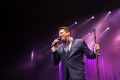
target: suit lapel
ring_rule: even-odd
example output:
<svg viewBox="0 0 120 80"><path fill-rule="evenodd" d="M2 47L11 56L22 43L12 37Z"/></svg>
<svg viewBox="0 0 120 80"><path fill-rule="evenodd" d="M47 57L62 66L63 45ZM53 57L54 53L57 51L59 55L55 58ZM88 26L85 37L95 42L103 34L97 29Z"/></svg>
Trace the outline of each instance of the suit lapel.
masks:
<svg viewBox="0 0 120 80"><path fill-rule="evenodd" d="M64 49L64 45L62 43L61 48L61 53L63 54L61 54L64 58L68 58L66 56L66 53Z"/></svg>

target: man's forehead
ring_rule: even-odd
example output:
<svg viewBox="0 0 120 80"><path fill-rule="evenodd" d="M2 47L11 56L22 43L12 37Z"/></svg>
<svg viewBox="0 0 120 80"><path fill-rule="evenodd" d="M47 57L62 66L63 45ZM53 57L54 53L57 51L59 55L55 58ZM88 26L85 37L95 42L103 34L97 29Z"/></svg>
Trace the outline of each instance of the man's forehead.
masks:
<svg viewBox="0 0 120 80"><path fill-rule="evenodd" d="M58 32L60 33L61 32L66 32L64 31L66 30L62 29Z"/></svg>

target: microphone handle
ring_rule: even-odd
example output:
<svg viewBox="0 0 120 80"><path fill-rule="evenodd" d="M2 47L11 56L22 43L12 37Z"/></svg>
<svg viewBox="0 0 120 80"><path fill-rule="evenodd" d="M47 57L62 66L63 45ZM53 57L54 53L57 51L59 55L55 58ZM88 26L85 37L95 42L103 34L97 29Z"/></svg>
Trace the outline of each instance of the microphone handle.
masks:
<svg viewBox="0 0 120 80"><path fill-rule="evenodd" d="M57 42L51 45L52 48L53 46L57 45L58 41ZM61 40L60 36L58 39L59 40Z"/></svg>
<svg viewBox="0 0 120 80"><path fill-rule="evenodd" d="M50 46L52 47L54 46L57 45L58 42L55 43Z"/></svg>

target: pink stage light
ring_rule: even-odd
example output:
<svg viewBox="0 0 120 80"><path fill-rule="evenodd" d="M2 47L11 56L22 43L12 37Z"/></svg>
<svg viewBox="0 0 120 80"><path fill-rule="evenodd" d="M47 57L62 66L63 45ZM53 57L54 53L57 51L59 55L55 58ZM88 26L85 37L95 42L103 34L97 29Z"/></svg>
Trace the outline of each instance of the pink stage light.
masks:
<svg viewBox="0 0 120 80"><path fill-rule="evenodd" d="M77 22L75 22L68 27L71 28L77 24Z"/></svg>
<svg viewBox="0 0 120 80"><path fill-rule="evenodd" d="M90 17L93 19L94 19L94 16Z"/></svg>
<svg viewBox="0 0 120 80"><path fill-rule="evenodd" d="M109 30L109 28L108 26L105 30L105 31Z"/></svg>
<svg viewBox="0 0 120 80"><path fill-rule="evenodd" d="M77 24L77 22L74 23Z"/></svg>
<svg viewBox="0 0 120 80"><path fill-rule="evenodd" d="M34 53L34 49L31 53L31 61L33 61Z"/></svg>
<svg viewBox="0 0 120 80"><path fill-rule="evenodd" d="M90 31L88 34L90 35Z"/></svg>
<svg viewBox="0 0 120 80"><path fill-rule="evenodd" d="M109 15L111 12L112 11L109 11Z"/></svg>

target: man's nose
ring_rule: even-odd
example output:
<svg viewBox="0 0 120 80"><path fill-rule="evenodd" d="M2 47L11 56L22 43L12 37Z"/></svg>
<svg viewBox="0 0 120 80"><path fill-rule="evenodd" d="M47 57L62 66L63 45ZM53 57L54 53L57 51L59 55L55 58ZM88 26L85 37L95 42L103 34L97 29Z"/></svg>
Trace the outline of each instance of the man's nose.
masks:
<svg viewBox="0 0 120 80"><path fill-rule="evenodd" d="M59 35L59 38L61 38L61 35Z"/></svg>

